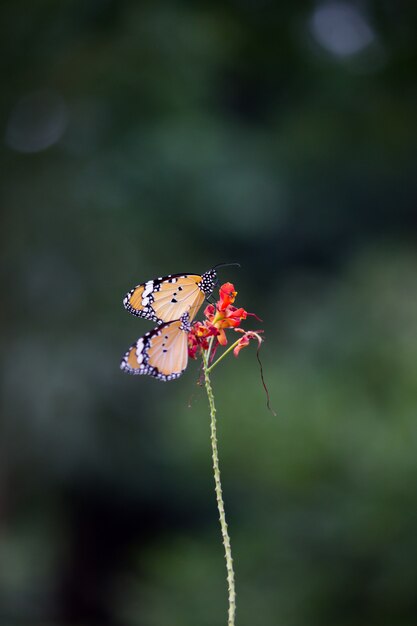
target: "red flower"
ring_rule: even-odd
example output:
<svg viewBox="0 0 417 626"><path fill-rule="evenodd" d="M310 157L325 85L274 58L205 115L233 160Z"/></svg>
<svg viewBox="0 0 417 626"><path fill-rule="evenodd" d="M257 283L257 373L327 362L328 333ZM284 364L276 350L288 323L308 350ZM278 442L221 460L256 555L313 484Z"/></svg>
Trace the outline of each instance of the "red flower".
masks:
<svg viewBox="0 0 417 626"><path fill-rule="evenodd" d="M241 322L249 316L257 317L254 313L249 313L244 309L233 306L237 293L232 283L225 283L220 287L219 294L220 298L215 305L211 304L207 305L203 313L207 319L203 322L195 321L188 336L188 350L190 358L196 358L197 354L210 349L209 361L212 364L208 371L218 363L225 354L233 349L233 353L237 357L242 349L250 344L250 340L255 340L259 343L256 355L259 364L262 383L266 392L268 408L276 415L269 405L269 394L264 379L262 366L259 355L259 351L263 340L261 336L263 330L251 331L246 331L240 327ZM222 356L213 363L215 353L219 345L223 346L227 344L226 329L232 329L236 332L241 333L241 337L229 348L223 352Z"/></svg>
<svg viewBox="0 0 417 626"><path fill-rule="evenodd" d="M256 339L258 342L258 348L259 348L263 340L259 333L263 332L262 330L254 331L244 331L241 329L236 329L237 332L242 332L243 335L234 349L233 354L237 357L239 354L240 350L249 345L251 339Z"/></svg>
<svg viewBox="0 0 417 626"><path fill-rule="evenodd" d="M219 331L215 327L211 325L197 321L193 325L191 331L188 336L188 353L191 358L197 358L197 352L199 347L204 350L207 350L209 346L208 340L210 336L216 336Z"/></svg>
<svg viewBox="0 0 417 626"><path fill-rule="evenodd" d="M237 293L235 290L234 285L230 283L226 283L221 286L219 291L220 299L217 305L218 310L221 311L225 310L229 305L234 303Z"/></svg>
<svg viewBox="0 0 417 626"><path fill-rule="evenodd" d="M242 308L233 307L233 303L237 294L233 284L229 283L225 283L220 288L219 292L220 298L216 305L210 304L205 308L204 313L206 320L205 322L195 322L189 335L189 353L190 357L195 358L199 347L204 350L207 350L209 345L208 339L211 337L216 337L216 341L213 345L214 350L219 345L225 346L227 344L226 329L231 328L237 329L240 325L241 321L246 319L248 315L252 315Z"/></svg>
<svg viewBox="0 0 417 626"><path fill-rule="evenodd" d="M235 299L237 293L232 283L226 283L219 289L220 299L215 306L211 304L206 307L204 314L211 324L218 330L217 339L218 343L223 346L227 344L225 329L230 328L235 328L239 326L241 321L247 317L247 312L242 308L236 308L231 304Z"/></svg>

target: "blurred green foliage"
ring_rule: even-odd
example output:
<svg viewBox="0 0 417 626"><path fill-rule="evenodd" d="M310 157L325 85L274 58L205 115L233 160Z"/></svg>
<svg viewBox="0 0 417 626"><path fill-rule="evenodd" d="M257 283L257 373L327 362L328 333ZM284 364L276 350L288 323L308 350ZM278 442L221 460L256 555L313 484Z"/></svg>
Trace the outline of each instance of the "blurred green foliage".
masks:
<svg viewBox="0 0 417 626"><path fill-rule="evenodd" d="M125 292L139 282L161 274L205 270L219 262L239 260L243 269L223 269L220 279L233 281L239 292L237 303L263 318L266 339L261 355L276 417L267 412L253 347L212 373L219 415L221 469L236 569L239 626L252 624L298 626L412 626L417 612L417 387L416 114L416 4L384 2L180 2L6 0L0 7L2 30L2 227L0 232L3 285L0 441L0 622L5 624L159 626L216 625L226 622L226 583L210 463L208 409L195 363L173 384L125 376L117 369L122 352L151 325L127 315L120 303Z"/></svg>

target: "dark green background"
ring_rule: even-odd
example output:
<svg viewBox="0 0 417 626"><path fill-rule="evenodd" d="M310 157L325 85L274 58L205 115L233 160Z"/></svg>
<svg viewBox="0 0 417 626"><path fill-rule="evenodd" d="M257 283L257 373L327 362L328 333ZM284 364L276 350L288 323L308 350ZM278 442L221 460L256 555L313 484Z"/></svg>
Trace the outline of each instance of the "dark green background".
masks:
<svg viewBox="0 0 417 626"><path fill-rule="evenodd" d="M120 304L126 291L139 282L165 273L202 272L218 262L239 260L243 268L222 269L220 279L233 281L239 293L237 304L262 316L265 339L261 354L276 417L267 411L253 347L227 360L212 375L218 410L222 476L237 577L238 626L412 626L417 616L417 363L416 3L411 2L279 3L270 1L172 2L19 0L1 2L2 228L0 487L0 623L9 625L216 626L226 623L226 580L211 471L207 399L197 383L199 366L193 362L180 380L170 383L121 374L118 361L129 344L153 325L128 315Z"/></svg>

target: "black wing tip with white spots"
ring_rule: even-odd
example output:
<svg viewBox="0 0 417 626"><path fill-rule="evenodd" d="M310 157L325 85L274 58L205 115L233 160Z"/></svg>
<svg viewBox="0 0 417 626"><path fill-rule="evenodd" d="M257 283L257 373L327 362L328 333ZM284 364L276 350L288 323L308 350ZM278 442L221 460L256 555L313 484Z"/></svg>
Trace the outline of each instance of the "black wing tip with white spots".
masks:
<svg viewBox="0 0 417 626"><path fill-rule="evenodd" d="M164 323L155 314L152 310L138 310L131 306L130 303L124 303L124 308L131 314L137 317L151 321L158 324Z"/></svg>
<svg viewBox="0 0 417 626"><path fill-rule="evenodd" d="M157 323L158 325L164 323L155 313L151 305L149 304L141 309L136 309L130 304L130 300L134 292L137 290L138 286L129 291L126 295L123 300L123 305L126 310L131 314L137 317L151 321Z"/></svg>
<svg viewBox="0 0 417 626"><path fill-rule="evenodd" d="M139 368L132 368L128 365L127 360L130 351L128 351L125 356L122 360L120 365L120 369L125 372L132 375L147 375L161 381L166 382L179 378L184 372L186 370L184 369L180 372L173 373L169 375L164 375L159 372L158 368L147 365Z"/></svg>

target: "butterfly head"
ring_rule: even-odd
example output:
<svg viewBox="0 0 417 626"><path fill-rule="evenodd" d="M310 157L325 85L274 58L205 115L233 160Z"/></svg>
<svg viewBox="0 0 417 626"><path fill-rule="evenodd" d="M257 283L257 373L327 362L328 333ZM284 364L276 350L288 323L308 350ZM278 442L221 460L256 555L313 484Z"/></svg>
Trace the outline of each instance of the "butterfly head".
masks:
<svg viewBox="0 0 417 626"><path fill-rule="evenodd" d="M219 267L236 266L240 267L239 263L234 262L232 263L222 263L218 264L211 269L204 273L201 278L201 285L200 287L207 297L213 292L214 288L218 285L219 281L216 270Z"/></svg>
<svg viewBox="0 0 417 626"><path fill-rule="evenodd" d="M213 292L213 291L219 281L215 268L212 268L203 274L201 278L201 289L207 297Z"/></svg>

